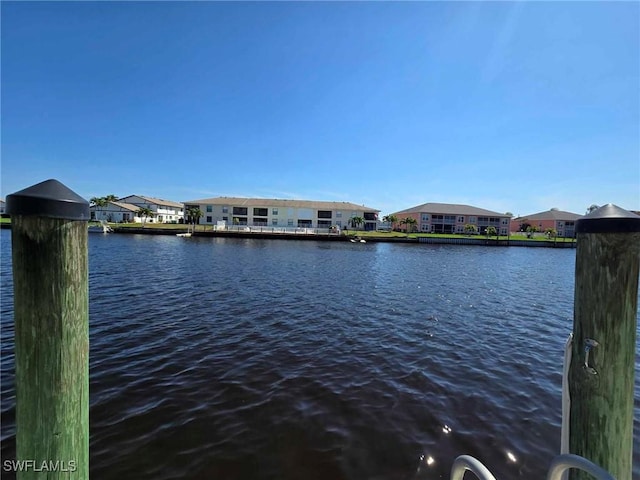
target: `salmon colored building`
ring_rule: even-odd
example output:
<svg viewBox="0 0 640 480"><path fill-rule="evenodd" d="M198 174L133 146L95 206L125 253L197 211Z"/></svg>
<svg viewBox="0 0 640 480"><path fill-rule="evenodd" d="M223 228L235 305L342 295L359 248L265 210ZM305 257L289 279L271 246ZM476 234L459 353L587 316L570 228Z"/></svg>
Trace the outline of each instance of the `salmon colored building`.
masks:
<svg viewBox="0 0 640 480"><path fill-rule="evenodd" d="M412 217L415 221L414 227L409 227L416 231L428 233L465 233L465 225L474 225L479 233L483 234L488 227L493 226L499 235L508 235L510 216L500 213L468 205L437 203L427 203L393 213L399 219L392 227L406 230L406 224L400 224L401 220Z"/></svg>
<svg viewBox="0 0 640 480"><path fill-rule="evenodd" d="M543 232L550 228L555 229L559 237L564 237L571 238L575 237L575 223L582 215L564 211L554 208L547 211L541 212L529 215L522 216L512 219L510 224L511 232L525 232L528 226L536 227L538 231Z"/></svg>

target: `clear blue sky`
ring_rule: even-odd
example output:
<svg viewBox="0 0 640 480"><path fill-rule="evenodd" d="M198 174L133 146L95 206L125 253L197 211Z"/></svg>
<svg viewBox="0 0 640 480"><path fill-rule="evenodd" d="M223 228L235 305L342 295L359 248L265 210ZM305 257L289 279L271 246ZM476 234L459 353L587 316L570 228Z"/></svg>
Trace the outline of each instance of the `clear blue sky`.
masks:
<svg viewBox="0 0 640 480"><path fill-rule="evenodd" d="M640 2L321 2L121 2L2 2L2 164L0 193L2 197L51 177L59 180L84 197L139 194L179 201L218 196L238 196L348 201L379 209L385 214L427 202L465 203L497 211L523 215L553 208L583 213L590 204L614 203L626 209L640 210Z"/></svg>

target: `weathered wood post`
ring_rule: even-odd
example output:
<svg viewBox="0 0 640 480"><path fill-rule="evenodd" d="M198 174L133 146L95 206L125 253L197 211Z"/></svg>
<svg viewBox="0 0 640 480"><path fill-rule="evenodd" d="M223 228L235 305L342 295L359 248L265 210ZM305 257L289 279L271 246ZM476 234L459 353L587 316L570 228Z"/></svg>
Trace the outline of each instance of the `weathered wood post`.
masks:
<svg viewBox="0 0 640 480"><path fill-rule="evenodd" d="M638 287L640 255L640 217L609 203L577 221L577 233L572 360L569 369L569 392L570 396L569 443L570 452L586 458L608 471L617 479L630 479L632 475L634 385ZM572 472L572 479L592 479L584 472Z"/></svg>
<svg viewBox="0 0 640 480"><path fill-rule="evenodd" d="M48 180L7 196L7 210L11 216L14 295L16 394L16 468L18 479L57 478L87 479L89 475L88 302L88 233L89 203L56 180Z"/></svg>

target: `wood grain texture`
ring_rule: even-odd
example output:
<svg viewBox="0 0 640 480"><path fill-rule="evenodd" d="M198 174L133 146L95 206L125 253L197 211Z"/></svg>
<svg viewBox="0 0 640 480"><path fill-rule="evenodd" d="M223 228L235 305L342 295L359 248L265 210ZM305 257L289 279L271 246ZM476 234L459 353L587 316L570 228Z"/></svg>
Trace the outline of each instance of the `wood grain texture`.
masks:
<svg viewBox="0 0 640 480"><path fill-rule="evenodd" d="M89 413L88 364L89 356L88 323L88 241L87 222L16 215L12 217L12 246L15 316L16 414L16 451L18 460L34 460L37 468L41 468L43 462L58 462L56 471L45 472L34 469L18 473L18 479L86 479L89 475Z"/></svg>
<svg viewBox="0 0 640 480"><path fill-rule="evenodd" d="M570 452L584 457L601 466L618 479L630 479L632 471L633 427L633 404L638 285L640 254L640 233L579 233L577 239L575 292L572 360L569 373L569 389L571 401L570 424ZM600 344L589 352L589 363L598 373L590 373L585 367L585 342L587 338L596 340ZM570 475L572 479L592 479L588 474L575 471Z"/></svg>

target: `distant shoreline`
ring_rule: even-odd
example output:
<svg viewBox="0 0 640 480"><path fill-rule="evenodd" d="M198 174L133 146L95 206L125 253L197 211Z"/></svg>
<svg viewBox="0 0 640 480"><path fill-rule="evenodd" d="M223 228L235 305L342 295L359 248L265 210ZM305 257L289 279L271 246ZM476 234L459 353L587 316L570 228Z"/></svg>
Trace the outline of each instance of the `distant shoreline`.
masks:
<svg viewBox="0 0 640 480"><path fill-rule="evenodd" d="M514 246L553 248L575 248L576 242L572 239L560 239L555 241L547 240L531 240L495 238L488 238L481 236L474 238L464 236L448 237L426 237L422 236L408 238L404 236L390 236L386 234L376 235L369 232L360 232L356 231L352 234L323 234L252 232L222 231L197 231L192 233L193 237L206 238L243 238L266 239L303 240L346 242L356 236L361 236L366 242L379 243L432 244L444 244L490 246L499 246L503 247ZM170 235L175 235L179 233L186 233L187 229L174 229L146 227L113 227L114 233L118 234Z"/></svg>
<svg viewBox="0 0 640 480"><path fill-rule="evenodd" d="M341 242L347 242L355 236L360 236L368 242L377 243L429 244L444 245L468 245L498 247L507 247L511 246L524 247L563 248L575 248L576 244L575 239L558 238L554 240L546 240L499 238L488 238L478 235L471 237L462 235L456 236L418 236L414 237L398 236L392 236L387 233L379 234L372 232L365 232L355 231L345 234L299 233L284 233L228 231L197 231L192 233L193 237L210 238L247 238L260 239L307 240ZM158 227L151 226L137 227L110 225L114 234L175 235L188 232L187 226L177 225ZM0 229L11 229L11 222L1 222Z"/></svg>

